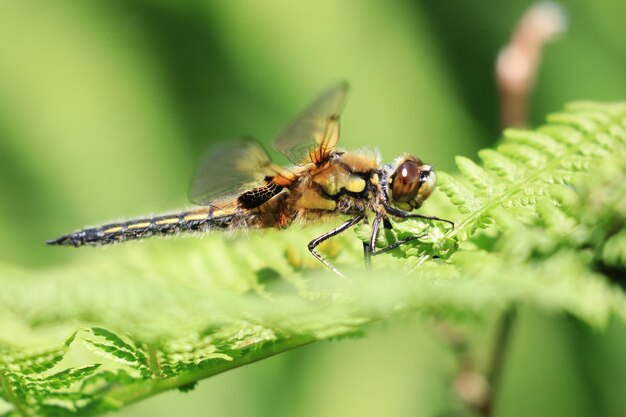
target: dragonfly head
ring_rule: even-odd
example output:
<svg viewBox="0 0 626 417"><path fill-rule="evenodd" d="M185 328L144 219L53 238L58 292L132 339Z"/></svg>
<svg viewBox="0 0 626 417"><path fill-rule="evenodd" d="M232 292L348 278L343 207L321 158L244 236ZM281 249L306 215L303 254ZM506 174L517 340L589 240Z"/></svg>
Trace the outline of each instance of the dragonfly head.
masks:
<svg viewBox="0 0 626 417"><path fill-rule="evenodd" d="M410 155L406 155L397 159L394 165L387 166L390 172L387 183L387 194L390 198L390 203L399 208L406 211L410 211L419 208L432 192L436 183L436 176L431 166L425 164L420 160Z"/></svg>

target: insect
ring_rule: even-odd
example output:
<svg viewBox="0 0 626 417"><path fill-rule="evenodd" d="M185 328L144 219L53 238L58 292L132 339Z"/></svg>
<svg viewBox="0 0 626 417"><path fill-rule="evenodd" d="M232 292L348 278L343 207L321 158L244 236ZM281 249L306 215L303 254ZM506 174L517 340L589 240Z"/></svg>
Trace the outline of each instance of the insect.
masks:
<svg viewBox="0 0 626 417"><path fill-rule="evenodd" d="M190 187L189 196L191 201L201 207L179 213L110 224L99 227L85 229L48 241L48 244L65 246L102 245L159 235L170 235L178 232L275 228L282 229L294 223L306 224L342 215L349 218L335 228L312 240L307 246L311 254L338 275L344 276L315 249L319 244L349 229L373 215L371 236L368 243L364 243L365 262L368 266L372 256L384 253L420 236L413 236L396 242L382 249L377 249L376 244L381 227L393 228L388 216L399 218L420 218L443 221L455 225L448 220L414 213L430 195L435 187L436 177L432 167L411 155L400 156L393 164L380 165L380 156L374 151L348 152L337 148L339 137L339 119L348 90L348 84L344 82L334 86L321 95L274 140L273 148L291 160L291 166L279 166L273 163L266 152L255 140L247 139L225 142L210 149L204 156Z"/></svg>

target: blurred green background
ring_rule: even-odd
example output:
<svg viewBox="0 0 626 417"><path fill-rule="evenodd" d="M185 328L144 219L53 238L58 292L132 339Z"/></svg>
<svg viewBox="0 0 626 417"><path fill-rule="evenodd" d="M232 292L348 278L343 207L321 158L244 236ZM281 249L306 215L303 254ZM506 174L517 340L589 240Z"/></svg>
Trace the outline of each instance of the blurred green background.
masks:
<svg viewBox="0 0 626 417"><path fill-rule="evenodd" d="M499 130L498 97L493 74L494 59L530 1L419 1L397 0L298 1L106 0L0 0L0 263L37 268L101 254L59 250L44 246L44 240L87 224L185 207L188 180L202 151L214 141L252 134L267 144L301 108L323 88L341 78L349 80L353 90L343 117L341 145L346 148L377 147L387 162L403 152L414 153L439 169L454 170L453 155L470 155L497 140ZM314 345L204 381L191 393L172 392L125 409L118 415L253 416L444 416L457 409L449 387L456 367L454 355L437 336L430 323L408 320L370 329L369 338ZM515 332L495 415L510 416L626 416L626 360L626 326L614 323L606 333L594 333L568 318L523 311ZM626 4L622 0L562 1L570 20L567 34L547 47L532 101L532 124L541 122L545 114L574 99L617 100L626 98ZM487 325L468 330L480 334Z"/></svg>

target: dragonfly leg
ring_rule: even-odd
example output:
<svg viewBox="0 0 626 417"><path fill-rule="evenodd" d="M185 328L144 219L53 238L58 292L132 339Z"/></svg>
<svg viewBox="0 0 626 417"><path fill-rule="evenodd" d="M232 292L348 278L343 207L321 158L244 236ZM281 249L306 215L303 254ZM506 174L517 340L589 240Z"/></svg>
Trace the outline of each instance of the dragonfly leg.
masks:
<svg viewBox="0 0 626 417"><path fill-rule="evenodd" d="M383 218L382 214L377 214L374 219L372 223L372 229L369 242L367 243L363 242L364 256L364 260L366 268L369 269L371 268L371 256L374 254L379 234L380 224Z"/></svg>
<svg viewBox="0 0 626 417"><path fill-rule="evenodd" d="M369 255L374 256L382 254L390 251L404 244L417 239L427 236L427 234L423 234L423 235L416 236L412 236L402 239L391 244L379 250L373 250Z"/></svg>
<svg viewBox="0 0 626 417"><path fill-rule="evenodd" d="M308 248L312 255L315 257L326 266L335 273L345 279L346 277L338 270L327 260L315 250L318 245L332 237L337 235L343 232L356 224L365 218L365 214L360 214L355 217L346 221L334 229L314 239L308 244Z"/></svg>
<svg viewBox="0 0 626 417"><path fill-rule="evenodd" d="M416 236L411 236L400 240L378 250L376 248L376 243L378 239L380 231L380 225L384 218L382 215L377 215L372 224L372 231L369 243L364 243L365 264L367 268L371 268L371 257L388 252L408 242L427 236L427 234ZM440 220L447 221L442 219L427 217L434 220Z"/></svg>
<svg viewBox="0 0 626 417"><path fill-rule="evenodd" d="M455 226L452 221L434 216L423 215L415 213L411 213L389 206L385 206L386 211L393 216L400 218L420 218L430 220L441 221L450 224L453 230Z"/></svg>

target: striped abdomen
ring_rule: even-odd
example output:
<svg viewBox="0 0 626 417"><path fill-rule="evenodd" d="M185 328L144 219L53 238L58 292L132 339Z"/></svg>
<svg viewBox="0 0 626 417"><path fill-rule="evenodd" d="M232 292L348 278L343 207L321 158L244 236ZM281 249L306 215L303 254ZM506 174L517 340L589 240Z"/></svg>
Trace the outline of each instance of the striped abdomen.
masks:
<svg viewBox="0 0 626 417"><path fill-rule="evenodd" d="M187 212L176 215L170 215L118 223L108 224L100 227L81 230L46 242L52 245L73 246L77 247L85 245L91 245L95 246L116 243L128 240L142 239L147 237L168 235L186 231L200 231L217 230L231 228L236 223L255 222L250 214L228 214L222 211L218 214L213 212L212 208L206 208L208 210Z"/></svg>

